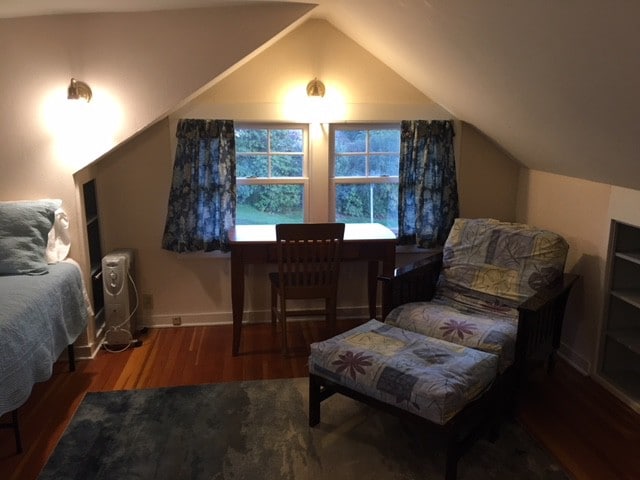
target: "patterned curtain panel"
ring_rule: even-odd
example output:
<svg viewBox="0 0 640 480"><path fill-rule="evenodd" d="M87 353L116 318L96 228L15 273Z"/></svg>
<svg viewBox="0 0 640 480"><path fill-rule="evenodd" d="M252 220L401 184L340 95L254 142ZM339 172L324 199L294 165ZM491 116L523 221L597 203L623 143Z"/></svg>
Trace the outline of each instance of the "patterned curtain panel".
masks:
<svg viewBox="0 0 640 480"><path fill-rule="evenodd" d="M235 142L233 121L227 120L180 119L175 133L178 138L165 227L161 248L177 252L210 251L216 250L229 251L228 232L235 222L236 190L235 167Z"/></svg>
<svg viewBox="0 0 640 480"><path fill-rule="evenodd" d="M414 244L426 248L443 245L454 221L459 213L456 174L453 144L454 131L452 121L401 121L401 137L399 179L399 220L398 243L406 245Z"/></svg>

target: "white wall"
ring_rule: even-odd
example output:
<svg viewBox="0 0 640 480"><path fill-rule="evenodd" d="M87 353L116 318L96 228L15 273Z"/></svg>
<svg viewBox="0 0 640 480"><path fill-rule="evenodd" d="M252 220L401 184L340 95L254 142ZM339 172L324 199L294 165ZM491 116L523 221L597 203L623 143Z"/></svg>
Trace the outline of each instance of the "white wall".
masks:
<svg viewBox="0 0 640 480"><path fill-rule="evenodd" d="M235 6L165 12L73 15L61 15L0 20L0 63L3 72L0 76L0 130L2 134L0 145L0 199L7 200L53 197L62 198L70 216L73 242L72 252L84 264L83 252L79 250L79 222L73 173L159 118L225 70L264 45L310 10L313 6L296 4ZM66 100L66 89L72 76L89 83L95 96L85 109L69 109L78 104ZM224 48L211 48L220 43Z"/></svg>
<svg viewBox="0 0 640 480"><path fill-rule="evenodd" d="M632 196L612 195L612 186L605 184L537 171L523 169L520 179L518 207L518 220L557 232L565 237L570 246L565 271L581 275L580 279L571 294L562 334L561 353L584 372L592 372L596 364L596 351L603 306L604 279L609 236L610 220L613 214L611 198L620 197L615 203L615 210L630 213L633 209ZM635 192L636 204L640 192ZM614 192L621 191L613 187Z"/></svg>

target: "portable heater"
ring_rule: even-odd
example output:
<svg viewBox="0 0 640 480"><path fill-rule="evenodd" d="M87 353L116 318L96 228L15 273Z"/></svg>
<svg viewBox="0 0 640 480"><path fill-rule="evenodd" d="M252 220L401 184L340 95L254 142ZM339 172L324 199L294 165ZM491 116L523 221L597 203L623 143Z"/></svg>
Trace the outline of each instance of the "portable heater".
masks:
<svg viewBox="0 0 640 480"><path fill-rule="evenodd" d="M130 249L117 249L102 258L102 269L104 297L105 321L105 345L130 346L135 340L136 325L135 314L137 309L138 297L134 279L134 251Z"/></svg>

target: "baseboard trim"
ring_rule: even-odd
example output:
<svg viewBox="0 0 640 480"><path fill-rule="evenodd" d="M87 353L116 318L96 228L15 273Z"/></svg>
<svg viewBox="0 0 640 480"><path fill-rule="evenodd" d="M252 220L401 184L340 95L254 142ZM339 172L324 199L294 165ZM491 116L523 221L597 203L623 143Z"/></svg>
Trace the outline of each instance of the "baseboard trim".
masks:
<svg viewBox="0 0 640 480"><path fill-rule="evenodd" d="M181 320L180 326L228 325L233 323L231 312L209 312L205 313L184 313L162 314L142 317L140 327L155 328L174 327L173 319L180 316ZM368 318L368 307L364 306L357 307L339 308L337 313L338 319L347 319ZM243 324L271 322L271 314L270 310L258 310L256 311L245 311L243 315ZM293 317L292 321L303 320L303 317Z"/></svg>
<svg viewBox="0 0 640 480"><path fill-rule="evenodd" d="M581 355L576 352L565 343L561 343L561 344L558 350L558 355L562 358L568 363L581 373L586 376L590 375L591 369L591 365L590 361L585 358Z"/></svg>

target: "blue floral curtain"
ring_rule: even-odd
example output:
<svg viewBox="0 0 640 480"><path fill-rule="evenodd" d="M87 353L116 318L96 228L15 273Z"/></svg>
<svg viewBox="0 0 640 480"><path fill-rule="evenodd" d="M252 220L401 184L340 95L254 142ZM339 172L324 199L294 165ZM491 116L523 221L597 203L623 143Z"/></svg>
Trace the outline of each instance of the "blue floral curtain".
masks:
<svg viewBox="0 0 640 480"><path fill-rule="evenodd" d="M426 248L443 245L454 222L459 213L456 174L453 145L454 129L451 121L401 121L401 137L399 179L399 220L398 243L403 244L416 244L421 247Z"/></svg>
<svg viewBox="0 0 640 480"><path fill-rule="evenodd" d="M176 127L177 145L165 227L161 248L177 252L210 251L216 250L229 251L228 232L235 222L236 189L235 168L235 139L233 122L228 120L181 119Z"/></svg>

